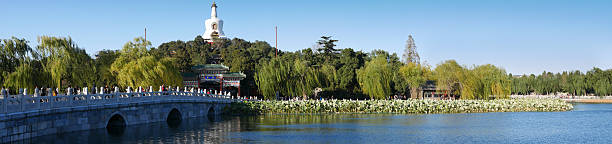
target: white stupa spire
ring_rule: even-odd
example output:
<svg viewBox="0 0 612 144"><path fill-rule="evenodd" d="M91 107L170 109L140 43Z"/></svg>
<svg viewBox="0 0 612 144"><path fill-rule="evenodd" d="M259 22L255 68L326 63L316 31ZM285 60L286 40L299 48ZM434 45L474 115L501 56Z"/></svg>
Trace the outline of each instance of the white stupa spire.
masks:
<svg viewBox="0 0 612 144"><path fill-rule="evenodd" d="M211 12L211 18L216 18L217 16L216 9L217 7L215 2L213 0L213 3L211 7L212 11Z"/></svg>
<svg viewBox="0 0 612 144"><path fill-rule="evenodd" d="M202 36L202 38L206 40L208 42L213 42L213 39L216 38L224 38L225 36L222 29L223 27L223 21L217 17L217 12L216 10L217 6L215 2L213 1L211 8L211 17L205 21L205 32Z"/></svg>

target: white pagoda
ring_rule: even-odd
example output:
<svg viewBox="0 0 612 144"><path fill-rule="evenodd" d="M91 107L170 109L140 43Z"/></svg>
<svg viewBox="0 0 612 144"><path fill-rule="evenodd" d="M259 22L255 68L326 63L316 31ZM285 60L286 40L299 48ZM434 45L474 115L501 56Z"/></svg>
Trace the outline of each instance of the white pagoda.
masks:
<svg viewBox="0 0 612 144"><path fill-rule="evenodd" d="M222 29L223 27L223 21L217 17L216 9L217 7L214 1L212 5L211 17L205 21L205 32L202 36L206 41L210 43L214 41L212 40L215 38L225 38L225 36Z"/></svg>

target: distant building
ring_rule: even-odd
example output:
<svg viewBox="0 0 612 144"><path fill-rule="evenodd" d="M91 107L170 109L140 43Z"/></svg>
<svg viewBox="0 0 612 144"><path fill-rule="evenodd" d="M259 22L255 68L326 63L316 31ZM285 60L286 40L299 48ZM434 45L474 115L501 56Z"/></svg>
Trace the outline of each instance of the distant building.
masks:
<svg viewBox="0 0 612 144"><path fill-rule="evenodd" d="M458 99L460 97L452 95L448 89L441 89L437 87L436 81L430 80L428 80L420 89L420 93L418 98L421 99L425 98L426 99L446 99L450 98L454 99Z"/></svg>
<svg viewBox="0 0 612 144"><path fill-rule="evenodd" d="M222 91L233 91L234 94L240 95L240 81L247 77L243 72L229 72L229 67L222 64L206 64L204 65L198 65L192 67L192 73L183 73L183 82L184 86L191 87L195 87L208 89L212 89Z"/></svg>
<svg viewBox="0 0 612 144"><path fill-rule="evenodd" d="M223 32L223 20L219 19L217 16L216 10L217 6L215 2L214 1L211 7L212 11L211 12L211 17L205 21L205 31L202 37L206 42L211 43L212 43L214 38L225 38L225 36Z"/></svg>

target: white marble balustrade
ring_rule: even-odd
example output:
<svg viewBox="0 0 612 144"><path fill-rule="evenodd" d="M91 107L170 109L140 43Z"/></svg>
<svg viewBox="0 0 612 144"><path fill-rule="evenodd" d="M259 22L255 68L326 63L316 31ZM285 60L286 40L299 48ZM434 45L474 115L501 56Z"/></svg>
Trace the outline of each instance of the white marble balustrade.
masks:
<svg viewBox="0 0 612 144"><path fill-rule="evenodd" d="M123 104L167 101L206 102L227 103L251 100L257 100L252 97L239 97L235 99L228 95L208 94L198 92L182 91L165 91L163 92L132 92L104 94L71 95L46 96L26 95L2 95L0 102L0 113L7 114L21 112L39 111L57 109L88 107L99 105L101 106L106 105L116 105Z"/></svg>

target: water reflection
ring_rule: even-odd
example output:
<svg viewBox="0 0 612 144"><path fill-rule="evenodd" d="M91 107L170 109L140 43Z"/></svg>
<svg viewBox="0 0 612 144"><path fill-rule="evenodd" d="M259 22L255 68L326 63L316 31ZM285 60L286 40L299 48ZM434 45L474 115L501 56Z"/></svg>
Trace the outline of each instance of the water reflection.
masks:
<svg viewBox="0 0 612 144"><path fill-rule="evenodd" d="M26 143L172 143L316 143L463 143L604 143L612 141L612 133L606 128L612 124L612 104L601 105L577 104L576 111L564 112L532 112L498 113L448 114L401 115L381 114L324 114L245 116L241 117L208 117L183 119L178 123L171 123L163 122L132 126L126 127L124 132L119 134L113 134L104 129L45 136L24 141Z"/></svg>
<svg viewBox="0 0 612 144"><path fill-rule="evenodd" d="M230 131L239 131L240 127L240 121L229 119L225 120L220 117L214 118L202 117L200 118L183 119L182 121L163 122L159 122L140 125L134 125L128 126L121 131L105 129L101 129L43 136L27 140L20 142L27 143L38 143L42 144L59 143L160 143L192 143L231 142L245 142L242 140L229 138Z"/></svg>

